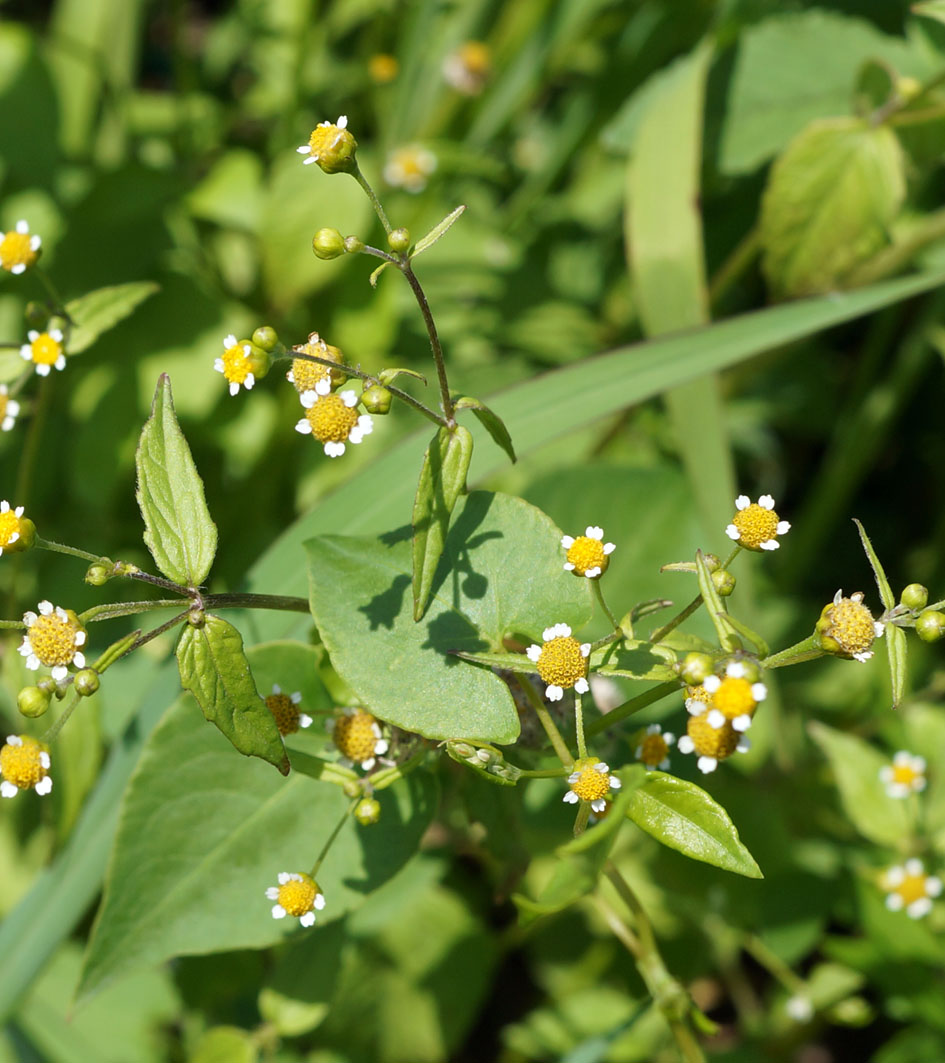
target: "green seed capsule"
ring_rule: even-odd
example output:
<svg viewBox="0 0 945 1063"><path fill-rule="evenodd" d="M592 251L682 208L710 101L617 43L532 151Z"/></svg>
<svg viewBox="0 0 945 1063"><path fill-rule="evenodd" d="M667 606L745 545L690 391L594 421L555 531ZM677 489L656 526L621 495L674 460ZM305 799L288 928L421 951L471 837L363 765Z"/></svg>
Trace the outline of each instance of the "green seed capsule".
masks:
<svg viewBox="0 0 945 1063"><path fill-rule="evenodd" d="M100 681L98 673L93 668L86 668L77 673L74 680L75 689L81 696L85 697L90 696L97 692L100 686Z"/></svg>
<svg viewBox="0 0 945 1063"><path fill-rule="evenodd" d="M945 634L945 613L934 610L926 610L917 617L915 625L916 633L921 640L930 643L940 640Z"/></svg>
<svg viewBox="0 0 945 1063"><path fill-rule="evenodd" d="M389 246L394 252L401 253L405 251L409 248L411 240L409 231L405 228L399 228L392 231L388 237L388 242Z"/></svg>
<svg viewBox="0 0 945 1063"><path fill-rule="evenodd" d="M911 609L916 611L924 609L928 601L928 597L929 593L926 587L917 583L912 583L905 587L902 592L900 600L902 604Z"/></svg>
<svg viewBox="0 0 945 1063"><path fill-rule="evenodd" d="M50 693L36 686L27 686L19 691L17 698L17 706L22 715L31 718L41 717L48 709L50 702Z"/></svg>
<svg viewBox="0 0 945 1063"><path fill-rule="evenodd" d="M278 335L275 329L270 326L262 326L253 331L251 343L271 353L279 342Z"/></svg>
<svg viewBox="0 0 945 1063"><path fill-rule="evenodd" d="M346 250L345 241L338 230L331 228L322 228L315 233L312 243L314 253L319 259L330 260L339 257L344 254Z"/></svg>

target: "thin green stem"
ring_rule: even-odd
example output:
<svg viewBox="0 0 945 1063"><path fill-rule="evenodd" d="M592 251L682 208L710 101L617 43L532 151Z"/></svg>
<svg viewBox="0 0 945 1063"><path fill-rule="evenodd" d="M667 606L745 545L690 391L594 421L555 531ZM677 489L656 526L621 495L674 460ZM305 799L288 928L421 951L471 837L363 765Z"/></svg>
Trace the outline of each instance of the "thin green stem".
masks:
<svg viewBox="0 0 945 1063"><path fill-rule="evenodd" d="M402 764L386 768L370 776L371 787L375 790L384 789L403 778L422 764L426 758L428 750L424 747L412 756Z"/></svg>
<svg viewBox="0 0 945 1063"><path fill-rule="evenodd" d="M607 605L602 593L600 577L591 580L595 596L603 611L612 625L615 631L619 631L620 627L619 623ZM632 630L627 636L632 638Z"/></svg>
<svg viewBox="0 0 945 1063"><path fill-rule="evenodd" d="M591 805L586 801L582 800L580 801L573 828L573 836L578 837L584 833L587 827L591 810Z"/></svg>
<svg viewBox="0 0 945 1063"><path fill-rule="evenodd" d="M582 698L580 694L575 693L575 728L578 753L578 757L582 759L587 757L587 750L585 737L583 713Z"/></svg>
<svg viewBox="0 0 945 1063"><path fill-rule="evenodd" d="M308 600L300 597L260 594L246 593L223 593L202 596L202 601L205 608L245 608L266 609L304 613L309 613L309 605Z"/></svg>
<svg viewBox="0 0 945 1063"><path fill-rule="evenodd" d="M80 699L80 695L75 691L71 699L62 713L54 723L49 728L43 737L44 742L50 744L55 740L79 703Z"/></svg>
<svg viewBox="0 0 945 1063"><path fill-rule="evenodd" d="M106 603L89 608L78 616L79 621L84 624L126 616L135 615L167 608L179 608L186 602L182 599L165 599L118 603Z"/></svg>
<svg viewBox="0 0 945 1063"><path fill-rule="evenodd" d="M521 681L521 686L529 700L556 754L564 767L570 770L574 760L558 729L545 706L540 696L531 683L523 677Z"/></svg>
<svg viewBox="0 0 945 1063"><path fill-rule="evenodd" d="M16 500L18 505L29 505L29 488L34 479L34 470L40 440L50 401L50 388L46 379L40 383L32 417L28 425L17 477Z"/></svg>
<svg viewBox="0 0 945 1063"><path fill-rule="evenodd" d="M80 558L93 563L103 561L101 555L96 555L83 550L40 537L37 534L34 541L35 548L46 550Z"/></svg>
<svg viewBox="0 0 945 1063"><path fill-rule="evenodd" d="M648 641L652 643L659 642L691 615L703 604L703 599L700 593L678 614L665 624L650 635ZM721 563L720 568L727 569L741 551L741 547L736 545L724 562Z"/></svg>
<svg viewBox="0 0 945 1063"><path fill-rule="evenodd" d="M680 691L680 684L674 681L670 681L651 688L650 690L629 700L593 722L587 727L587 735L591 737L667 696Z"/></svg>
<svg viewBox="0 0 945 1063"><path fill-rule="evenodd" d="M451 427L455 424L453 404L450 396L444 358L434 319L424 292L408 261L401 264L400 269L412 289L425 323L436 367L440 391L442 410L447 422L447 427Z"/></svg>
<svg viewBox="0 0 945 1063"><path fill-rule="evenodd" d="M23 630L26 628L26 624L21 621L12 621L0 620L0 630Z"/></svg>
<svg viewBox="0 0 945 1063"><path fill-rule="evenodd" d="M53 310L55 314L64 318L71 325L75 324L65 308L65 304L51 279L43 268L37 265L33 268L33 272L38 278L48 294L53 305Z"/></svg>
<svg viewBox="0 0 945 1063"><path fill-rule="evenodd" d="M135 566L130 566L119 573L133 579L177 593L184 597L193 597L193 591L186 586L156 575L142 571Z"/></svg>
<svg viewBox="0 0 945 1063"><path fill-rule="evenodd" d="M756 226L749 230L721 265L711 280L708 293L710 305L714 308L729 290L751 265L760 252L761 246L760 228Z"/></svg>
<svg viewBox="0 0 945 1063"><path fill-rule="evenodd" d="M907 107L912 103L945 82L945 69L922 84L919 91L907 97L902 96L896 93L889 100L870 115L869 121L872 126L879 126Z"/></svg>
<svg viewBox="0 0 945 1063"><path fill-rule="evenodd" d="M569 773L569 768L563 767L562 768L544 769L519 769L522 777L533 778L560 778Z"/></svg>
<svg viewBox="0 0 945 1063"><path fill-rule="evenodd" d="M392 232L392 228L385 211L371 185L364 176L355 160L352 160L354 165L351 171L352 175L366 193L375 211L385 230L388 235Z"/></svg>
<svg viewBox="0 0 945 1063"><path fill-rule="evenodd" d="M336 825L324 844L315 861L310 872L311 877L315 878L327 854L338 835L348 819L361 799L360 795L353 799Z"/></svg>
<svg viewBox="0 0 945 1063"><path fill-rule="evenodd" d="M794 645L770 655L759 662L762 668L771 669L796 664L816 659L825 655L823 651L815 640L814 634Z"/></svg>

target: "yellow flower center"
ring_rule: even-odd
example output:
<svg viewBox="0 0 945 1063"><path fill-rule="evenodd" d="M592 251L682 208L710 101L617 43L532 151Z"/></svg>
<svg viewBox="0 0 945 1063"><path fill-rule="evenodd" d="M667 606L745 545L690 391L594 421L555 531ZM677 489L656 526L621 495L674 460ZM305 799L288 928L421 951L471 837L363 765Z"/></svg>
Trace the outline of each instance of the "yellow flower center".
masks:
<svg viewBox="0 0 945 1063"><path fill-rule="evenodd" d="M287 694L283 693L273 693L265 698L265 703L275 719L280 734L285 735L294 734L300 730L300 711Z"/></svg>
<svg viewBox="0 0 945 1063"><path fill-rule="evenodd" d="M333 442L340 443L347 441L350 431L357 423L358 418L357 407L348 407L337 393L320 397L305 413L311 427L314 438L323 443Z"/></svg>
<svg viewBox="0 0 945 1063"><path fill-rule="evenodd" d="M387 84L395 78L399 69L398 60L393 56L388 54L380 53L369 57L368 68L370 77L379 84Z"/></svg>
<svg viewBox="0 0 945 1063"><path fill-rule="evenodd" d="M869 608L860 601L856 601L850 598L842 598L839 602L829 606L825 613L829 622L824 630L824 634L835 641L842 652L851 655L868 651L875 638L874 620Z"/></svg>
<svg viewBox="0 0 945 1063"><path fill-rule="evenodd" d="M470 74L482 76L488 73L490 66L490 51L487 45L479 41L466 41L458 50L458 56Z"/></svg>
<svg viewBox="0 0 945 1063"><path fill-rule="evenodd" d="M663 762L668 755L668 746L661 734L654 733L646 736L640 744L640 753L639 760L647 766L656 766Z"/></svg>
<svg viewBox="0 0 945 1063"><path fill-rule="evenodd" d="M609 773L596 770L595 765L600 763L599 758L591 757L576 762L573 769L579 776L577 780L569 784L572 791L583 801L591 802L605 797L610 791Z"/></svg>
<svg viewBox="0 0 945 1063"><path fill-rule="evenodd" d="M14 231L5 233L0 241L0 266L8 271L19 265L27 267L32 266L38 258L38 253L31 248L31 234Z"/></svg>
<svg viewBox="0 0 945 1063"><path fill-rule="evenodd" d="M573 687L578 680L587 675L587 659L582 655L580 644L573 636L558 636L543 644L536 667L540 677L546 684L560 687L564 689Z"/></svg>
<svg viewBox="0 0 945 1063"><path fill-rule="evenodd" d="M421 178L427 176L426 158L418 151L411 149L402 149L396 156L396 164L402 172L404 178Z"/></svg>
<svg viewBox="0 0 945 1063"><path fill-rule="evenodd" d="M0 776L20 789L32 788L48 775L47 769L42 765L40 754L47 748L30 736L20 736L23 745L4 745L0 751Z"/></svg>
<svg viewBox="0 0 945 1063"><path fill-rule="evenodd" d="M569 563L574 565L574 572L583 577L589 568L600 568L602 575L609 563L609 556L604 553L603 544L600 540L584 536L578 536L568 550L566 556Z"/></svg>
<svg viewBox="0 0 945 1063"><path fill-rule="evenodd" d="M8 395L0 391L0 421L1 423L5 415L9 400Z"/></svg>
<svg viewBox="0 0 945 1063"><path fill-rule="evenodd" d="M753 715L757 706L752 693L752 684L745 678L728 676L722 679L720 686L711 697L712 704L729 720L733 720L742 715Z"/></svg>
<svg viewBox="0 0 945 1063"><path fill-rule="evenodd" d="M708 721L706 713L700 716L691 716L687 723L687 732L693 743L695 753L700 756L710 757L720 761L732 755L735 751L740 737L727 720L718 728L714 728Z"/></svg>
<svg viewBox="0 0 945 1063"><path fill-rule="evenodd" d="M28 629L29 642L33 652L42 664L48 667L61 666L71 663L76 652L76 636L81 627L70 620L62 620L56 612L38 616Z"/></svg>
<svg viewBox="0 0 945 1063"><path fill-rule="evenodd" d="M926 883L927 876L923 873L916 874L906 873L904 879L893 891L902 898L903 904L907 907L914 902L927 896Z"/></svg>
<svg viewBox="0 0 945 1063"><path fill-rule="evenodd" d="M732 522L739 531L739 545L749 549L760 549L762 543L776 539L779 517L773 509L767 509L756 503L752 503L744 509L737 512Z"/></svg>
<svg viewBox="0 0 945 1063"><path fill-rule="evenodd" d="M356 763L361 763L373 757L378 739L374 729L377 720L371 714L358 709L353 715L346 714L339 716L336 720L333 733L333 740L336 747L343 756Z"/></svg>
<svg viewBox="0 0 945 1063"><path fill-rule="evenodd" d="M915 771L911 765L907 764L894 764L892 768L892 782L911 787L917 779L922 778L922 773Z"/></svg>
<svg viewBox="0 0 945 1063"><path fill-rule="evenodd" d="M701 685L697 686L687 686L686 691L686 700L696 700L707 704L712 701L712 695Z"/></svg>
<svg viewBox="0 0 945 1063"><path fill-rule="evenodd" d="M320 891L317 883L309 876L301 873L301 880L295 878L291 879L279 887L278 902L290 916L300 917L313 909L316 897Z"/></svg>
<svg viewBox="0 0 945 1063"><path fill-rule="evenodd" d="M21 530L19 518L15 514L14 510L11 509L5 512L0 512L0 548L8 547L14 534L18 536ZM0 398L0 417L2 417L2 398Z"/></svg>
<svg viewBox="0 0 945 1063"><path fill-rule="evenodd" d="M335 173L349 165L348 160L353 156L358 144L354 137L347 129L341 128L334 124L321 124L312 131L309 141L309 152L324 172Z"/></svg>
<svg viewBox="0 0 945 1063"><path fill-rule="evenodd" d="M330 371L327 367L305 359L297 358L293 359L291 371L295 388L300 394L306 391L314 390L317 382L330 376ZM327 357L327 346L322 340L317 343L307 343L301 346L300 350L317 357Z"/></svg>
<svg viewBox="0 0 945 1063"><path fill-rule="evenodd" d="M240 384L244 383L245 379L252 371L251 359L245 354L242 343L226 349L222 357L224 377L230 382Z"/></svg>
<svg viewBox="0 0 945 1063"><path fill-rule="evenodd" d="M31 344L31 353L32 361L36 364L54 365L62 352L61 344L45 331L39 335Z"/></svg>

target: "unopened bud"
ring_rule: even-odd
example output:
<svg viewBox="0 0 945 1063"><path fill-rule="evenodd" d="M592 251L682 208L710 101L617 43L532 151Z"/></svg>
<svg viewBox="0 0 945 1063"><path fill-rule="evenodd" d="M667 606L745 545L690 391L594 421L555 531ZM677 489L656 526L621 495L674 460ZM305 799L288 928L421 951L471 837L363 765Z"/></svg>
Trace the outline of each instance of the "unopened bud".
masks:
<svg viewBox="0 0 945 1063"><path fill-rule="evenodd" d="M928 597L929 593L926 587L917 583L912 583L905 587L902 592L900 602L908 608L916 611L924 609L928 601Z"/></svg>
<svg viewBox="0 0 945 1063"><path fill-rule="evenodd" d="M319 259L328 260L334 259L344 254L346 249L345 241L338 230L331 228L322 228L315 233L312 243L314 253Z"/></svg>
<svg viewBox="0 0 945 1063"><path fill-rule="evenodd" d="M21 714L30 718L36 718L42 716L48 709L52 697L49 692L37 686L28 686L21 689L17 696L17 706Z"/></svg>
<svg viewBox="0 0 945 1063"><path fill-rule="evenodd" d="M405 228L399 228L392 231L388 236L388 243L390 248L395 252L400 253L405 251L409 248L411 240L409 230Z"/></svg>
<svg viewBox="0 0 945 1063"><path fill-rule="evenodd" d="M270 326L262 326L253 331L251 343L270 353L274 350L279 341L278 335L275 329Z"/></svg>
<svg viewBox="0 0 945 1063"><path fill-rule="evenodd" d="M711 573L711 579L716 589L720 596L725 597L731 595L735 588L736 584L736 579L728 570L719 568Z"/></svg>
<svg viewBox="0 0 945 1063"><path fill-rule="evenodd" d="M386 388L379 385L373 385L362 390L361 402L368 413L379 415L384 415L389 412L392 401L392 393Z"/></svg>
<svg viewBox="0 0 945 1063"><path fill-rule="evenodd" d="M106 585L112 574L112 570L104 564L97 562L90 565L84 578L85 582L91 586L100 587Z"/></svg>
<svg viewBox="0 0 945 1063"><path fill-rule="evenodd" d="M349 253L358 253L363 251L365 245L359 237L352 235L350 235L344 238L344 250Z"/></svg>
<svg viewBox="0 0 945 1063"><path fill-rule="evenodd" d="M372 825L379 821L381 810L380 802L376 799L371 797L366 797L355 807L354 814L359 823L365 826Z"/></svg>
<svg viewBox="0 0 945 1063"><path fill-rule="evenodd" d="M76 673L74 680L75 689L81 696L86 697L90 696L97 692L100 686L100 681L98 673L92 668L85 668Z"/></svg>
<svg viewBox="0 0 945 1063"><path fill-rule="evenodd" d="M922 641L930 643L940 640L945 634L945 613L935 610L926 610L917 617L915 624L916 633Z"/></svg>
<svg viewBox="0 0 945 1063"><path fill-rule="evenodd" d="M715 661L709 654L694 652L690 652L684 657L680 669L680 677L690 686L697 686L703 683L706 678L714 672Z"/></svg>

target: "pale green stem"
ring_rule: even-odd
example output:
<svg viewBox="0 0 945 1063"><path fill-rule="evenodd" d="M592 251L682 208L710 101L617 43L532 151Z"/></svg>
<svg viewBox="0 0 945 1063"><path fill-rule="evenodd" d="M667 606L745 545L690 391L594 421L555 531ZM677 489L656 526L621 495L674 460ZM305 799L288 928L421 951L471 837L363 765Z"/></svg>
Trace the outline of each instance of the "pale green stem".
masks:
<svg viewBox="0 0 945 1063"><path fill-rule="evenodd" d="M354 167L350 172L365 192L369 199L388 236L392 231L392 227L388 219L385 211L372 187L361 171L356 161L354 159Z"/></svg>
<svg viewBox="0 0 945 1063"><path fill-rule="evenodd" d="M455 424L453 404L450 396L444 358L434 319L423 289L413 271L409 261L401 263L399 267L411 288L422 314L427 330L437 372L442 409L447 422L447 427L451 427Z"/></svg>
<svg viewBox="0 0 945 1063"><path fill-rule="evenodd" d="M55 740L65 724L71 716L77 705L80 699L80 695L75 691L72 698L59 718L52 724L43 737L45 743L50 744Z"/></svg>
<svg viewBox="0 0 945 1063"><path fill-rule="evenodd" d="M316 859L310 872L311 877L315 878L329 850L354 809L361 800L361 795L353 799L336 825L326 841Z"/></svg>
<svg viewBox="0 0 945 1063"><path fill-rule="evenodd" d="M370 776L371 787L375 790L384 789L400 780L409 774L423 763L427 756L428 751L424 748L415 754L402 764L386 768Z"/></svg>
<svg viewBox="0 0 945 1063"><path fill-rule="evenodd" d="M792 646L770 655L759 662L763 668L770 669L796 664L816 659L825 655L824 650L816 643L816 636L812 635Z"/></svg>
<svg viewBox="0 0 945 1063"><path fill-rule="evenodd" d="M661 641L668 634L696 611L703 602L702 596L700 593L677 615L650 635L648 641L654 643ZM721 569L727 569L738 555L742 548L737 544L730 554L721 565Z"/></svg>
<svg viewBox="0 0 945 1063"><path fill-rule="evenodd" d="M619 623L607 605L604 599L600 583L600 577L591 580L596 598L606 616L612 625L615 631L620 631L620 627ZM632 632L630 632L628 637L632 637Z"/></svg>
<svg viewBox="0 0 945 1063"><path fill-rule="evenodd" d="M38 549L42 549L80 558L93 563L103 562L103 558L99 555L95 555L83 550L49 540L44 539L37 534L34 541L34 547Z"/></svg>
<svg viewBox="0 0 945 1063"><path fill-rule="evenodd" d="M587 735L592 737L600 732L669 695L680 691L680 684L674 681L670 681L651 688L650 690L629 700L590 724L587 729Z"/></svg>
<svg viewBox="0 0 945 1063"><path fill-rule="evenodd" d="M587 752L584 728L582 698L580 694L575 693L575 725L578 757L582 759L587 757Z"/></svg>
<svg viewBox="0 0 945 1063"><path fill-rule="evenodd" d="M527 679L523 679L521 685L548 737L556 754L564 767L569 770L574 763L574 759L538 693Z"/></svg>

